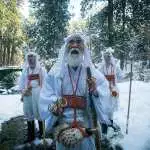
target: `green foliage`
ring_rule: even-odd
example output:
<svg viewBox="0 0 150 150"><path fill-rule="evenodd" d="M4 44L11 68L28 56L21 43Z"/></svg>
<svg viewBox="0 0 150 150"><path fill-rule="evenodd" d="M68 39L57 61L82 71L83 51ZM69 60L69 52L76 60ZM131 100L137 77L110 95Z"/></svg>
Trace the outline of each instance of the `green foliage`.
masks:
<svg viewBox="0 0 150 150"><path fill-rule="evenodd" d="M15 0L6 1L2 0L4 1L0 1L0 46L1 52L0 61L0 65L6 65L15 64L15 54L17 53L18 49L19 48L20 48L24 40L24 35L22 31L21 22L21 17L18 10L17 5L17 1Z"/></svg>
<svg viewBox="0 0 150 150"><path fill-rule="evenodd" d="M130 58L129 57L129 55L131 51L134 56L134 58L143 59L143 57L137 57L137 51L139 56L144 54L142 53L146 53L144 58L148 60L147 55L150 51L150 24L149 26L150 20L150 7L150 1L146 0L119 0L113 1L113 10L112 14L109 14L110 13L110 0L108 0L108 6L98 12L93 16L92 15L89 22L92 45L94 52L96 57L100 51L103 50L103 46L108 48L110 42L109 35L112 34L113 40L113 44L111 45L115 50L115 56L120 59L121 59L121 65L123 68L124 61ZM99 0L82 0L82 10L84 15L85 15L87 10L89 11L90 6L94 4L95 2L99 2ZM113 16L113 21L109 23L109 15ZM111 26L113 30L110 30L109 26Z"/></svg>
<svg viewBox="0 0 150 150"><path fill-rule="evenodd" d="M32 44L30 41L30 46L35 47L36 47L36 50L43 58L52 57L56 56L57 52L57 50L60 46L62 44L63 38L66 34L67 31L66 28L69 18L68 5L69 1L67 0L55 1L57 0L44 0L46 1L40 0L30 0L31 5L33 12L33 16L35 16L35 20L34 24L30 26L31 28L30 27L31 32L27 32L30 33L29 37L32 37Z"/></svg>
<svg viewBox="0 0 150 150"><path fill-rule="evenodd" d="M4 88L8 89L14 86L17 78L19 75L19 73L15 72L13 72L9 74L4 77L2 81L2 84Z"/></svg>
<svg viewBox="0 0 150 150"><path fill-rule="evenodd" d="M71 33L69 34L76 32L78 32L85 33L88 27L87 24L87 20L83 19L79 19L81 20L74 20L70 21L68 28L68 33Z"/></svg>

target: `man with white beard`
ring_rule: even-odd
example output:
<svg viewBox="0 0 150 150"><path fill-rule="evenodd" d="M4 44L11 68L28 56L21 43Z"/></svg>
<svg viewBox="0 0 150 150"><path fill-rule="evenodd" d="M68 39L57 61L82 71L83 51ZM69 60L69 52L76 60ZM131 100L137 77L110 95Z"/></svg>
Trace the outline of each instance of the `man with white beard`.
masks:
<svg viewBox="0 0 150 150"><path fill-rule="evenodd" d="M108 111L108 115L111 122L111 126L114 130L116 132L121 129L120 128L115 122L114 124L114 112L117 111L118 107L119 99L119 90L117 86L117 82L123 79L123 73L112 54L113 50L110 46L109 48L106 49L103 54L103 63L100 67L99 69L104 76L105 76L109 83L110 94L107 101L109 107ZM102 127L104 133L107 133L107 128L109 127L104 124Z"/></svg>
<svg viewBox="0 0 150 150"><path fill-rule="evenodd" d="M89 50L86 48L85 41L79 34L74 34L69 36L65 39L65 43L59 54L58 60L54 67L50 71L47 76L42 89L40 96L40 114L42 119L44 120L48 119L47 127L47 131L50 130L54 132L56 143L56 150L96 150L94 139L91 132L93 127L91 105L91 100L89 96L90 92L92 96L92 102L96 111L97 120L101 123L106 124L110 124L110 122L105 114L107 107L105 104L105 100L109 94L109 90L108 83L103 75L96 69L92 63ZM92 74L92 78L88 77L87 67L89 67ZM57 126L55 125L57 121Z"/></svg>
<svg viewBox="0 0 150 150"><path fill-rule="evenodd" d="M20 78L19 86L22 96L21 100L23 103L23 109L26 120L27 118L28 133L28 137L27 141L24 142L32 142L35 138L35 124L34 120L36 119L38 120L39 128L39 138L42 138L43 132L43 123L39 115L39 101L40 91L42 87L45 75L45 69L41 67L40 62L39 64L38 56L37 54L33 52L29 52L28 54L27 52L25 64L21 75Z"/></svg>

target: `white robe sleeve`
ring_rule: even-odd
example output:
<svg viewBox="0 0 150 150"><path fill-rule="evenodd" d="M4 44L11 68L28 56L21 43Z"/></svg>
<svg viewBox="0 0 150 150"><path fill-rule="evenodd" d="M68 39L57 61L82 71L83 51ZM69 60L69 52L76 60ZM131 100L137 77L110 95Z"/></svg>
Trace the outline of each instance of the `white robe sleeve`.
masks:
<svg viewBox="0 0 150 150"><path fill-rule="evenodd" d="M98 97L92 96L92 97L96 111L97 115L97 118L100 123L103 123L110 124L110 120L109 120L107 112L109 107L108 98L108 97L110 94L110 92L107 80L105 78L100 72L97 77L96 84L98 95Z"/></svg>
<svg viewBox="0 0 150 150"><path fill-rule="evenodd" d="M54 87L55 88L56 88L55 85L55 80L53 75L49 74L47 74L42 88L41 90L39 104L39 110L41 119L44 120L48 119L49 121L48 128L51 128L57 119L57 117L53 115L53 114L49 112L48 107L57 100L58 96L56 96L55 91Z"/></svg>
<svg viewBox="0 0 150 150"><path fill-rule="evenodd" d="M41 70L41 74L42 80L41 78L42 82L42 86L43 86L45 78L47 74L46 70L44 70L46 69L42 67Z"/></svg>
<svg viewBox="0 0 150 150"><path fill-rule="evenodd" d="M26 71L25 68L22 72L20 77L19 78L19 91L21 92L25 89L26 77Z"/></svg>

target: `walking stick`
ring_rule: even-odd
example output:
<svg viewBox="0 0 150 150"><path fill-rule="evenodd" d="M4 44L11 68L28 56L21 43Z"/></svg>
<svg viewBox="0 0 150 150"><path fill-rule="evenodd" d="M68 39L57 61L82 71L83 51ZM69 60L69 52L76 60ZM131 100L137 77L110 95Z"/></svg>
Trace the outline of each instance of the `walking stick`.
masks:
<svg viewBox="0 0 150 150"><path fill-rule="evenodd" d="M126 128L126 134L128 134L129 118L130 116L129 117L130 113L130 109L131 97L132 81L132 77L133 71L132 72L133 66L133 61L131 57L131 62L130 75L130 79L129 92L129 96L128 109L127 115Z"/></svg>
<svg viewBox="0 0 150 150"><path fill-rule="evenodd" d="M97 117L96 112L93 101L92 97L92 93L90 92L90 88L89 91L89 97L92 107L92 111L93 117L92 115L93 120L93 124L95 129L96 129L95 136L95 143L97 150L101 150L101 146L100 137L101 137L98 130L99 127L97 121ZM91 71L90 67L87 67L87 75L88 79L91 79L92 75L91 76Z"/></svg>

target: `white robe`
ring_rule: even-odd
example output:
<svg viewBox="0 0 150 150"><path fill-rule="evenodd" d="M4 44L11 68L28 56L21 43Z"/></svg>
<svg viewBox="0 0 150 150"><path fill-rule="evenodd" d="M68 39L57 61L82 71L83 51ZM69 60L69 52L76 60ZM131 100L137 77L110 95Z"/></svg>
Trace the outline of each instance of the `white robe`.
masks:
<svg viewBox="0 0 150 150"><path fill-rule="evenodd" d="M109 68L108 65L106 69L106 65L105 63L101 66L100 70L103 75L112 75L112 71L115 77L115 85L111 84L111 88L115 90L119 93L119 88L118 90L117 82L121 80L123 77L123 73L119 66L117 65L109 65ZM112 120L113 114L114 112L118 110L119 102L119 97L114 97L110 94L112 93L110 93L109 97L107 101L107 102L109 106L108 113L109 116Z"/></svg>
<svg viewBox="0 0 150 150"><path fill-rule="evenodd" d="M40 81L41 85L39 85L39 80L32 80L30 83L31 88L32 86L31 94L32 92L31 96L24 96L23 99L23 108L24 114L27 120L30 121L35 120L33 119L42 120L40 119L39 110L39 102L40 92L43 82L44 82L45 74L46 73L45 69L41 68L35 68L33 72L32 70L27 68L23 70L21 75L20 78L19 83L19 87L20 91L23 91L26 87L27 89L28 83L28 75L33 74L39 74L40 78Z"/></svg>
<svg viewBox="0 0 150 150"><path fill-rule="evenodd" d="M62 70L61 74L54 74L51 72L49 72L45 80L44 85L41 91L40 98L40 115L43 120L49 119L47 126L48 126L48 129L51 129L53 125L57 119L58 118L48 111L48 106L52 104L58 99L62 97L62 88L63 90L63 94L66 95L72 95L72 87L68 71L68 67L67 66ZM96 88L98 92L99 96L97 97L93 96L93 100L96 110L97 115L97 119L101 124L101 122L109 124L108 116L105 113L108 107L105 103L105 100L109 94L109 90L108 83L103 75L99 72L92 72L93 75L96 79ZM79 80L79 82L76 94L78 96L84 96L86 99L88 104L89 104L88 87L87 89L86 78L86 70L83 66L81 72L81 74ZM71 108L67 108L64 112L64 116L63 120L66 122L71 123L73 119L73 111ZM85 112L81 110L77 110L77 119L86 124L86 126L90 126L90 122L86 118ZM71 75L73 79L77 80L77 77L79 73L79 66L76 72L72 68L71 71ZM88 114L91 115L91 114L88 110Z"/></svg>

